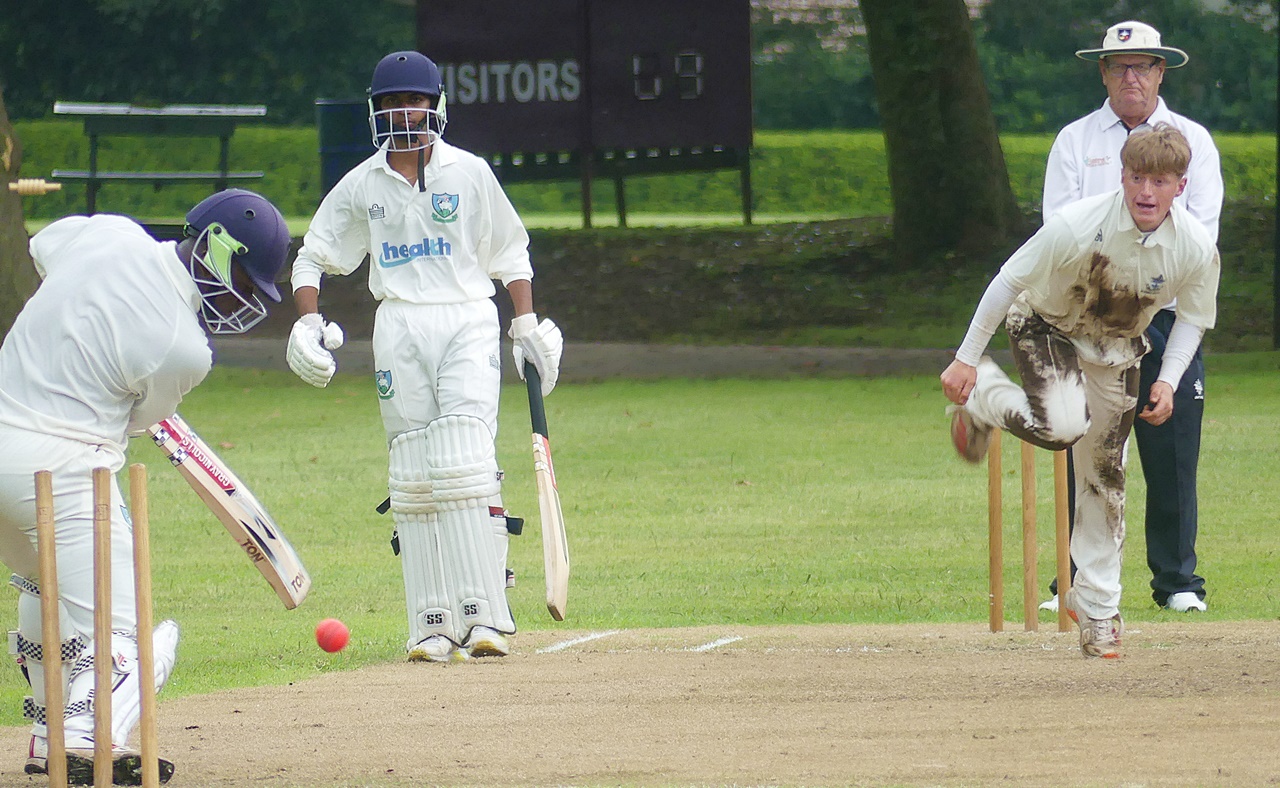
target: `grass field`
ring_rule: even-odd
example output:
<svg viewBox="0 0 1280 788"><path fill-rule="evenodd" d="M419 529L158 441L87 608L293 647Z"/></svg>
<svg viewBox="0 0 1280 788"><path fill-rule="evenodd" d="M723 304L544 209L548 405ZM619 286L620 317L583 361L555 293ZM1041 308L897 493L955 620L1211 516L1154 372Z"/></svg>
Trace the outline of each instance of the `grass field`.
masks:
<svg viewBox="0 0 1280 788"><path fill-rule="evenodd" d="M933 377L844 380L609 382L559 387L547 401L558 476L570 533L574 573L567 620L556 628L635 628L719 624L978 622L986 620L986 471L958 461L948 446L942 396ZM130 458L150 467L156 618L175 617L184 629L179 662L165 697L247 685L288 683L321 673L402 660L405 623L399 564L389 549L390 519L373 512L386 493L385 451L375 397L364 377L339 376L327 390L314 390L285 373L220 368L184 402L182 413L256 491L297 546L315 581L303 607L288 612L222 529L150 443L134 441ZM1200 571L1208 578L1210 620L1275 620L1280 609L1280 547L1273 535L1280 494L1280 395L1275 384L1280 352L1211 357L1201 477ZM519 576L510 598L522 631L553 627L542 603L541 551L528 448L528 417L521 390L504 390L499 445L507 508L530 519L524 535L512 540L510 563ZM1150 603L1141 526L1145 489L1136 458L1131 464L1123 613L1129 621L1168 619ZM1020 617L1015 441L1006 441L1006 619ZM1053 570L1049 460L1040 465L1041 586ZM337 656L321 653L311 637L316 621L333 615L352 626L352 644ZM16 669L0 673L0 724L16 724L25 688Z"/></svg>

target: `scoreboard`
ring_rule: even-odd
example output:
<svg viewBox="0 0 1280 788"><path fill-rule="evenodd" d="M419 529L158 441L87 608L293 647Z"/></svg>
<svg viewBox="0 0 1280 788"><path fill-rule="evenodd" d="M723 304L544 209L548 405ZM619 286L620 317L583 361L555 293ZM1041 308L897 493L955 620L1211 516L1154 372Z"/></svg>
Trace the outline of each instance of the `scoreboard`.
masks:
<svg viewBox="0 0 1280 788"><path fill-rule="evenodd" d="M752 138L749 0L645 0L486 0L482 4L417 0L417 48L441 66L449 119L447 138L476 153L586 151L663 148L750 148Z"/></svg>

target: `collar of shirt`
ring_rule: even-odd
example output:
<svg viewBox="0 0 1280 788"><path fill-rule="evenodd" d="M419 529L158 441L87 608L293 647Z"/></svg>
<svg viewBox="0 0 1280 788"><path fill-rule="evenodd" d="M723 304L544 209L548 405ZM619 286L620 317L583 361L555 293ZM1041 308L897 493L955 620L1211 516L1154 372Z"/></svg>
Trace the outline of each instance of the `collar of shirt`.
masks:
<svg viewBox="0 0 1280 788"><path fill-rule="evenodd" d="M1170 249L1175 248L1176 238L1172 206L1169 214L1155 230L1148 234L1138 228L1135 223L1121 192L1120 201L1123 206L1116 226L1117 232L1133 234L1134 242L1145 247L1160 245Z"/></svg>
<svg viewBox="0 0 1280 788"><path fill-rule="evenodd" d="M177 242L167 241L160 244L164 248L159 255L165 262L162 269L168 279L187 302L194 313L198 313L202 304L202 296L189 271L177 253Z"/></svg>
<svg viewBox="0 0 1280 788"><path fill-rule="evenodd" d="M1128 133L1132 131L1127 129L1119 117L1114 111L1108 98L1103 104L1098 112L1096 117L1099 129L1104 131L1114 126L1118 125ZM1160 122L1173 123L1172 115L1163 98L1158 96L1156 108L1151 115L1139 128L1151 127Z"/></svg>
<svg viewBox="0 0 1280 788"><path fill-rule="evenodd" d="M458 159L458 150L439 138L432 146L431 158L425 168L426 173L432 174L445 167L455 163ZM377 166L389 175L400 179L399 175L388 163L386 150L382 150L377 160Z"/></svg>

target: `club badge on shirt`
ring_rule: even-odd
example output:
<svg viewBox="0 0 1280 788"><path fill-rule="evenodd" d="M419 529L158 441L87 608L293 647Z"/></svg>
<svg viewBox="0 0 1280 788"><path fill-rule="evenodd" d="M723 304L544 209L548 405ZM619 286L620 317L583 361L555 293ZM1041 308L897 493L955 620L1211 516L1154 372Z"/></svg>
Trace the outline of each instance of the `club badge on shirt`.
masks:
<svg viewBox="0 0 1280 788"><path fill-rule="evenodd" d="M388 370L377 370L375 373L375 380L379 398L384 400L394 398L395 392L392 383L392 373Z"/></svg>
<svg viewBox="0 0 1280 788"><path fill-rule="evenodd" d="M432 218L437 222L449 223L457 220L457 212L459 205L459 195L446 193L434 193L430 196L433 210Z"/></svg>

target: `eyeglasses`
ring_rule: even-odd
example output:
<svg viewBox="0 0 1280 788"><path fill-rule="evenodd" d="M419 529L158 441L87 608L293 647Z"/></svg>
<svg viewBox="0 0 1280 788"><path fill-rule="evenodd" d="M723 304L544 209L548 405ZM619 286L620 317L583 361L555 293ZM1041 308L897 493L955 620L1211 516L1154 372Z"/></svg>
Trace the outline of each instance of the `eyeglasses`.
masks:
<svg viewBox="0 0 1280 788"><path fill-rule="evenodd" d="M1104 68L1109 76L1117 78L1123 78L1128 70L1132 70L1137 77L1147 77L1160 61L1157 61L1149 63L1128 64L1114 63L1107 63Z"/></svg>

